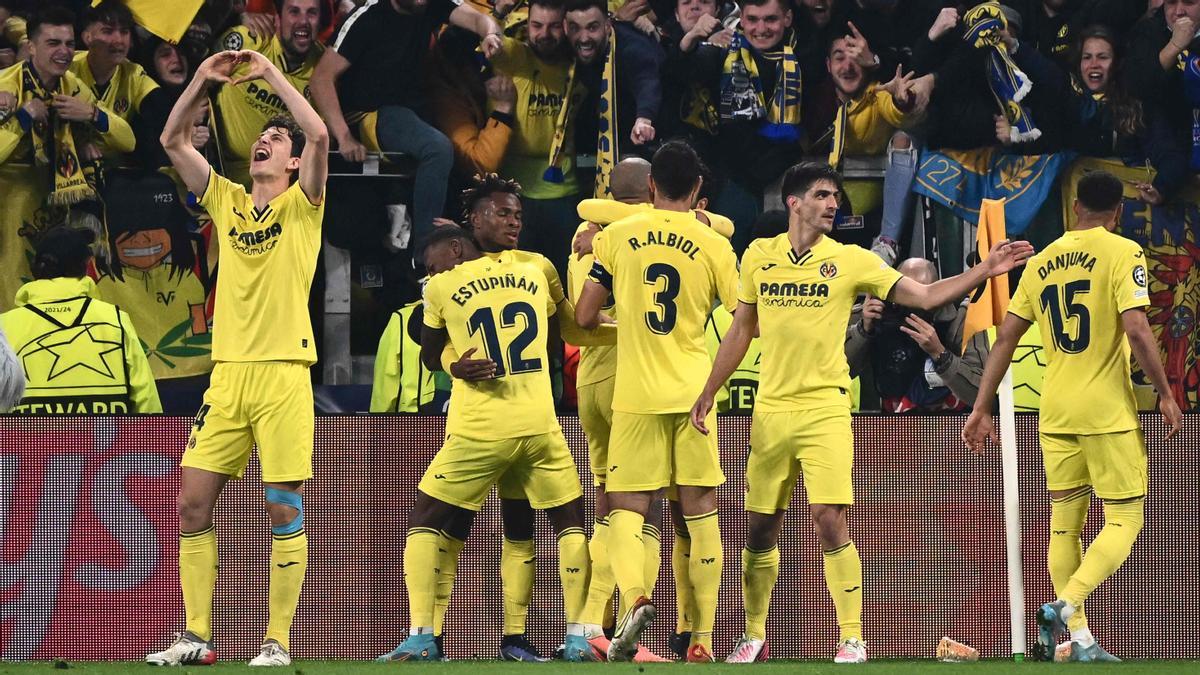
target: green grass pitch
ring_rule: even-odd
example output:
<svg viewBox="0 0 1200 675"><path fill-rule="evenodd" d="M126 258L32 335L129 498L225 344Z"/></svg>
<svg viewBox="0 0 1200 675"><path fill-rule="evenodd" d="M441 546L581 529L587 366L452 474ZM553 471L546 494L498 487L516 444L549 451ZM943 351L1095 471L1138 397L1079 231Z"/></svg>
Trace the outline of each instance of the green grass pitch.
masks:
<svg viewBox="0 0 1200 675"><path fill-rule="evenodd" d="M554 675L587 671L593 674L628 675L649 672L659 675L669 675L676 668L685 668L688 675L703 673L745 673L748 668L755 675L828 675L863 672L873 675L906 675L910 673L964 673L970 675L988 675L1004 673L1045 673L1069 671L1073 673L1105 673L1169 675L1200 672L1200 661L1133 661L1116 664L1085 664L1019 663L997 660L965 664L944 664L932 660L912 661L877 660L861 666L844 666L826 662L780 660L749 666L662 664L650 665L628 664L566 664L562 663L526 664L495 661L459 661L444 663L419 664L420 672L438 675ZM0 674L24 675L45 674L109 675L160 672L139 662L0 662ZM369 662L299 660L291 666L267 671L279 675L332 675L400 673L418 668L418 664L377 664ZM211 667L191 667L186 671L193 674L229 675L233 673L263 673L263 669L252 669L242 663L221 663Z"/></svg>

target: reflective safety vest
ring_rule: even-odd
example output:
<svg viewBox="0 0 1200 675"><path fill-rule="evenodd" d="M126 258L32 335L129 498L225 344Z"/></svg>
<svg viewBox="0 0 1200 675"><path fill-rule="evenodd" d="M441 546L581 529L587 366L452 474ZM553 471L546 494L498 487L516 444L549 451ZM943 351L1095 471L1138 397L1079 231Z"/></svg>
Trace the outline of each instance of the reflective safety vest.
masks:
<svg viewBox="0 0 1200 675"><path fill-rule="evenodd" d="M417 300L394 311L384 332L381 336L375 362L370 412L390 412L415 413L433 400L435 391L433 376L421 363L419 342L413 338L412 332L419 334L422 321L419 313L414 317L415 311L423 304ZM410 329L410 324L415 321L416 325Z"/></svg>

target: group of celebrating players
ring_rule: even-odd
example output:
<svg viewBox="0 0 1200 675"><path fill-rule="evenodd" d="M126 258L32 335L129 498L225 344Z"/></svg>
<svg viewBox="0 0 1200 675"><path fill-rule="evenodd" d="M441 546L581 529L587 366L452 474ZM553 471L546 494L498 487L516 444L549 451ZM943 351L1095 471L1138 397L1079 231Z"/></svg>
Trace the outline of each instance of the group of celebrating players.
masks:
<svg viewBox="0 0 1200 675"><path fill-rule="evenodd" d="M501 498L546 511L555 530L567 628L561 655L567 661L658 659L639 646L639 638L656 616L653 591L658 572L662 495L670 500L676 534L672 559L679 612L675 641L687 662L713 662L712 637L723 559L715 490L725 479L718 456L713 398L757 334L762 340L761 378L753 415L745 498L748 523L742 559L745 630L726 662L748 663L767 659L766 617L779 569L778 537L796 482L802 477L840 630L835 662L864 663L861 559L848 529L853 451L844 333L853 303L862 293L929 310L960 298L988 279L1028 263L997 341L962 438L976 452L992 436L992 398L1019 336L1036 320L1051 339L1040 430L1053 503L1050 572L1058 597L1039 612L1041 654L1048 657L1068 630L1071 659L1110 660L1088 631L1082 602L1123 563L1141 527L1148 468L1130 383L1129 347L1158 391L1171 435L1182 423L1146 320L1146 270L1139 246L1111 232L1120 213L1122 185L1101 171L1081 179L1075 209L1079 224L1037 256L1028 242L1000 242L982 262L960 275L925 285L901 275L870 252L829 239L843 181L828 165L800 163L784 174L781 197L789 215L787 233L754 241L739 263L716 215L696 210L704 167L688 144L668 141L647 162L622 161L613 177L612 221L580 227L567 296L553 267L541 255L515 250L520 223L519 185L489 175L468 192L466 227L441 226L422 244L426 271L422 363L454 376L444 444L419 482L403 553L411 628L406 639L379 661L440 660L444 654L439 637L466 531L494 485ZM176 105L161 137L172 163L215 222L223 268L215 304L212 380L181 461L179 564L187 627L169 647L146 658L158 665L214 662L210 615L218 561L212 509L227 480L240 475L257 443L272 533L268 631L253 665L289 665L289 634L308 560L301 485L312 476L313 408L308 368L316 359L307 303L320 242L329 137L322 119L269 61L251 51L225 51L206 59ZM241 64L250 66L240 80L266 79L295 117L271 119L251 148L251 192L216 174L186 136L209 85L227 82ZM597 492L594 534L588 540L578 473L555 415L546 352L554 328L573 344L585 345L579 396ZM704 321L717 302L734 313L734 322L712 362L704 345ZM1079 536L1092 491L1105 502L1106 525L1083 556ZM615 587L620 590L616 629L609 640L601 628ZM500 564L521 566L521 554L507 544Z"/></svg>

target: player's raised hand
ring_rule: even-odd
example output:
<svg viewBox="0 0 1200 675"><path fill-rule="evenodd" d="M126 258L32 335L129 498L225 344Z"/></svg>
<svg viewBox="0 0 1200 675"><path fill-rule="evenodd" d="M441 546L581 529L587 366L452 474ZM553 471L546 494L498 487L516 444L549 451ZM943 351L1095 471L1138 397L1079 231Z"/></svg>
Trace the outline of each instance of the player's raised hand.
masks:
<svg viewBox="0 0 1200 675"><path fill-rule="evenodd" d="M977 455L983 454L986 444L989 439L994 443L998 443L998 438L996 433L992 414L978 410L973 410L968 418L961 434L961 438L970 450Z"/></svg>
<svg viewBox="0 0 1200 675"><path fill-rule="evenodd" d="M1023 265L1034 253L1033 245L1026 241L1018 241L1002 240L993 246L984 262L988 267L989 277L993 277L1006 273L1019 266Z"/></svg>
<svg viewBox="0 0 1200 675"><path fill-rule="evenodd" d="M600 227L595 223L589 222L587 228L583 231L577 234L572 243L572 248L578 259L582 259L586 255L591 254L593 250L592 246L592 242L596 234L600 231Z"/></svg>
<svg viewBox="0 0 1200 675"><path fill-rule="evenodd" d="M210 83L226 84L232 82L231 76L233 70L241 61L237 52L228 50L215 53L203 61L197 69L196 77L201 78Z"/></svg>
<svg viewBox="0 0 1200 675"><path fill-rule="evenodd" d="M1168 440L1177 435L1181 428L1182 424L1182 413L1178 404L1172 396L1160 397L1158 408L1168 426L1168 431L1165 438Z"/></svg>
<svg viewBox="0 0 1200 675"><path fill-rule="evenodd" d="M714 405L714 396L706 391L703 391L693 406L690 413L690 420L692 425L703 434L707 436L709 431L706 425L706 420Z"/></svg>
<svg viewBox="0 0 1200 675"><path fill-rule="evenodd" d="M471 356L478 350L474 347L467 350L461 357L450 366L450 373L453 377L466 381L479 381L491 379L495 376L497 367L491 359L472 359Z"/></svg>
<svg viewBox="0 0 1200 675"><path fill-rule="evenodd" d="M243 50L236 53L239 63L244 63L249 64L249 68L245 74L233 81L235 85L264 78L269 71L276 68L263 54L256 51L250 50Z"/></svg>

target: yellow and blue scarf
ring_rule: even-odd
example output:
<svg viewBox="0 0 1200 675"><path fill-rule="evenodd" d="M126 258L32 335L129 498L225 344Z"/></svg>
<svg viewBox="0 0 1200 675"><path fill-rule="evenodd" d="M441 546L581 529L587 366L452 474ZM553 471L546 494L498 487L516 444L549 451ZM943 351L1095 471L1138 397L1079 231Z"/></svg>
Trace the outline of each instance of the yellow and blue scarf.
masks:
<svg viewBox="0 0 1200 675"><path fill-rule="evenodd" d="M966 29L964 40L975 48L989 51L987 74L990 88L1012 129L1012 139L1013 143L1037 140L1041 135L1027 109L1020 103L1032 88L1032 82L1016 65L1003 42L1001 33L1007 28L1007 22L997 2L985 2L967 12L963 19Z"/></svg>
<svg viewBox="0 0 1200 675"><path fill-rule="evenodd" d="M800 136L802 81L800 67L793 48L793 36L790 30L786 32L779 49L761 52L751 46L742 32L738 31L734 35L727 50L721 81L719 109L720 120L724 122L761 120L760 135L777 142L797 142ZM756 55L776 63L776 83L770 101L765 100L762 83L755 59Z"/></svg>
<svg viewBox="0 0 1200 675"><path fill-rule="evenodd" d="M20 76L20 95L17 105L21 106L37 98L44 102L49 113L47 121L34 123L29 135L32 143L34 165L40 168L47 167L52 171L53 187L47 198L47 203L54 205L70 205L96 196L96 167L94 163L85 163L77 151L74 124L61 118L51 105L55 94L73 95L76 90L74 77L68 73L59 78L58 85L53 89L45 88L27 61L20 67L9 70L12 76ZM17 87L0 87L12 91Z"/></svg>
<svg viewBox="0 0 1200 675"><path fill-rule="evenodd" d="M611 194L610 179L618 154L616 128L616 89L615 72L616 50L616 30L610 30L607 51L604 59L600 84L600 94L594 197L606 198ZM582 87L577 87L577 73L578 61L573 61L569 69L563 104L556 119L555 131L548 158L548 166L543 175L543 179L552 183L563 183L564 177L560 164L561 154L566 146L567 130L575 108L583 97Z"/></svg>

